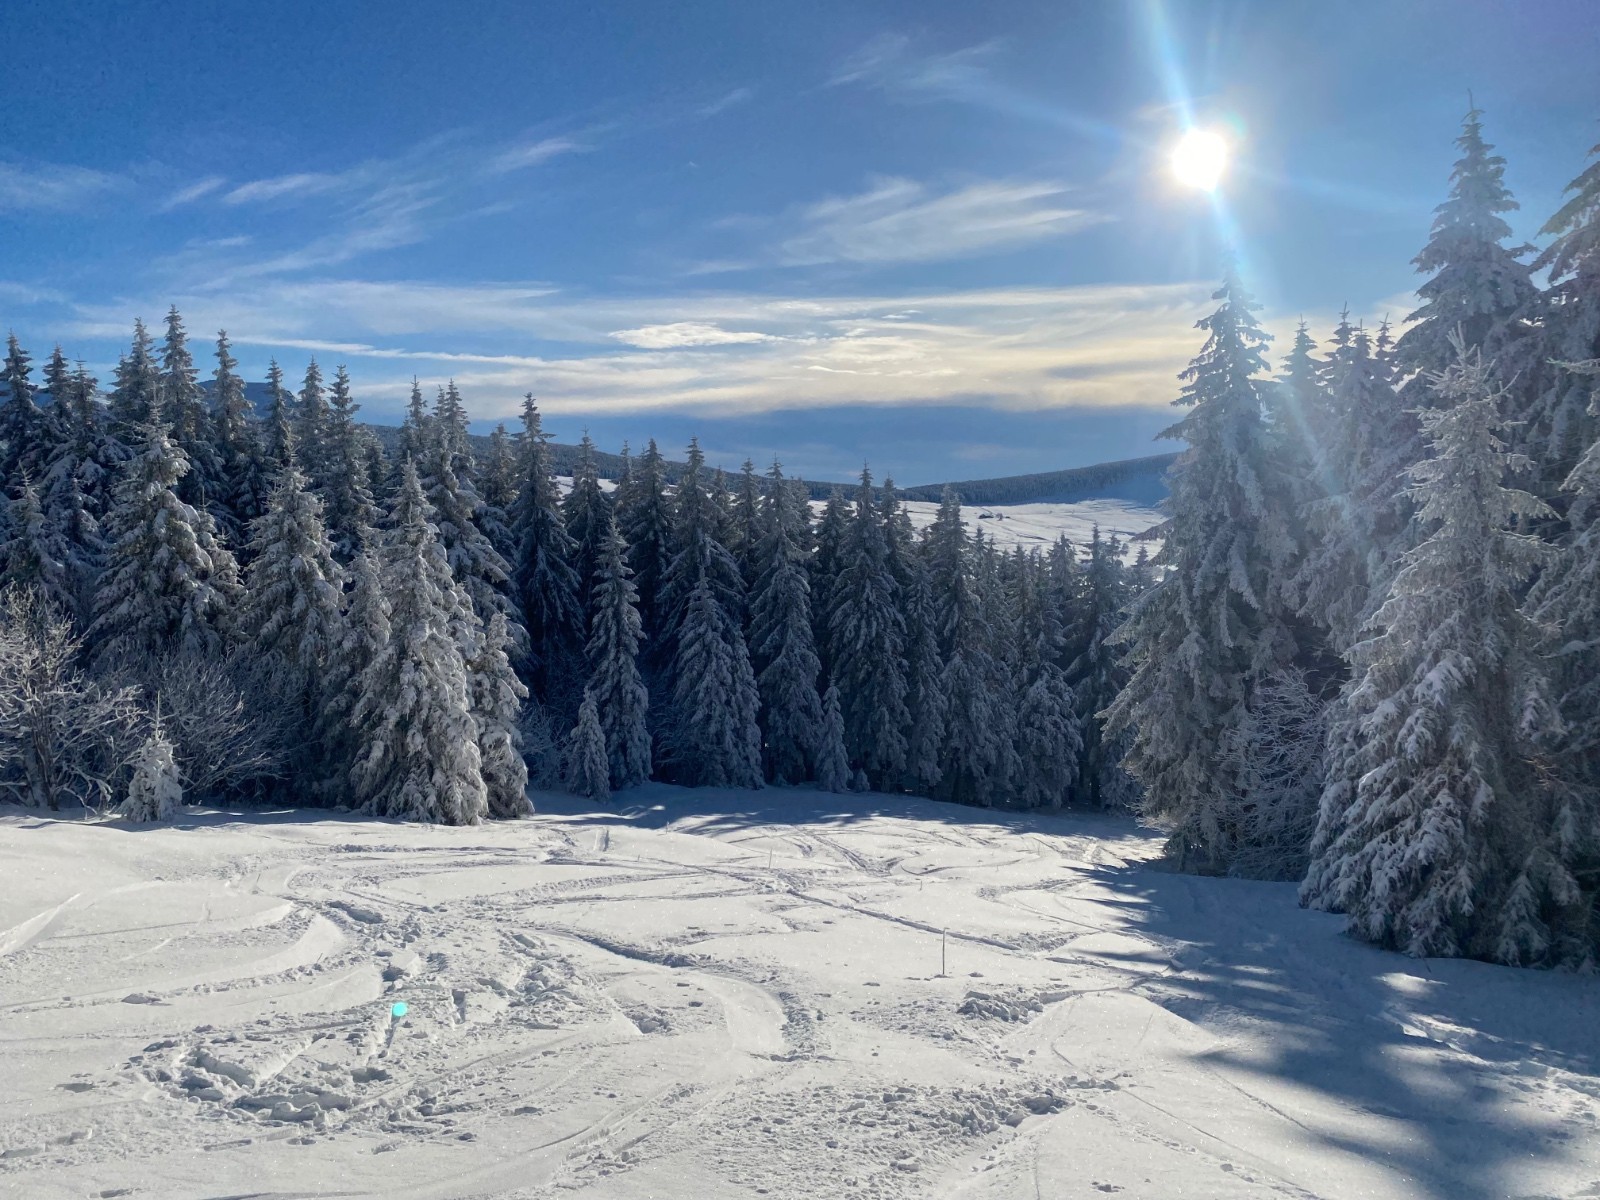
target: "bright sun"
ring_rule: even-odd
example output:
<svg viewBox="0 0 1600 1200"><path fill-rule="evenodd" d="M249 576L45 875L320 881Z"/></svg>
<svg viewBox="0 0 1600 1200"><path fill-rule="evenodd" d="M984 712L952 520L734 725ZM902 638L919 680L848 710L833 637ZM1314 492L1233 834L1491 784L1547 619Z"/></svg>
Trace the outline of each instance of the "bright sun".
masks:
<svg viewBox="0 0 1600 1200"><path fill-rule="evenodd" d="M1171 162L1172 171L1179 182L1186 186L1209 192L1215 190L1226 167L1228 146L1224 138L1216 132L1200 129L1192 129L1183 135L1173 151Z"/></svg>

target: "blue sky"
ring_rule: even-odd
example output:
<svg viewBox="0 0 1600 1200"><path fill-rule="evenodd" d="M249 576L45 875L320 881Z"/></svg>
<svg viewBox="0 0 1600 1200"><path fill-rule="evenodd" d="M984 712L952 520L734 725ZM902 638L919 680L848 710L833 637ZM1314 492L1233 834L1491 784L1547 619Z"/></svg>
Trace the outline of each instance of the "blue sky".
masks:
<svg viewBox="0 0 1600 1200"><path fill-rule="evenodd" d="M676 451L692 432L726 465L775 453L808 478L847 478L865 459L905 484L1048 469L1169 449L1155 442L1229 236L1279 332L1303 312L1322 333L1342 303L1369 317L1403 312L1432 207L1442 198L1469 87L1524 207L1517 231L1531 239L1600 135L1600 8L1590 0L1407 3L949 2L705 0L578 3L227 4L9 0L6 59L30 84L7 92L0 130L0 319L41 357L56 340L107 378L136 315L154 325L175 301L198 337L225 326L251 379L276 355L293 377L310 357L348 364L368 418L393 421L411 380L457 379L478 419L510 418L531 388L563 442L588 429L606 449L653 435ZM1240 157L1224 191L1225 224L1208 198L1170 183L1165 153L1189 118L1230 130Z"/></svg>

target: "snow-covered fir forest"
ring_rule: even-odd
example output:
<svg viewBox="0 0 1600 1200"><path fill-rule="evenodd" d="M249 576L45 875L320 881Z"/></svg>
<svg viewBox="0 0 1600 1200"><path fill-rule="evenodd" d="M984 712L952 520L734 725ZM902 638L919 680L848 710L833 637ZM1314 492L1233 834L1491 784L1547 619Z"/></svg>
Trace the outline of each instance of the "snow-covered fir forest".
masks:
<svg viewBox="0 0 1600 1200"><path fill-rule="evenodd" d="M7 346L0 424L5 505L0 759L11 798L42 810L84 806L148 822L195 801L263 800L456 825L525 815L530 781L598 799L653 779L691 786L902 792L1000 809L1132 809L1168 832L1167 855L1182 870L1300 881L1303 904L1346 914L1355 934L1410 954L1478 957L1511 964L1594 966L1600 940L1600 162L1592 157L1536 248L1511 244L1503 165L1470 112L1446 199L1418 256L1420 308L1372 328L1342 315L1272 348L1242 273L1228 271L1180 386L1169 507L1149 558L1111 537L1005 552L966 527L953 489L929 529L916 533L891 482L836 490L818 514L779 462L725 476L692 445L673 485L653 441L604 488L588 438L568 489L558 486L536 399L479 454L468 439L469 403L452 383L415 388L395 453L358 422L358 387L343 367L269 371L270 409L254 412L225 333L200 346L175 308L154 333L139 322L112 379L96 380L62 348Z"/></svg>

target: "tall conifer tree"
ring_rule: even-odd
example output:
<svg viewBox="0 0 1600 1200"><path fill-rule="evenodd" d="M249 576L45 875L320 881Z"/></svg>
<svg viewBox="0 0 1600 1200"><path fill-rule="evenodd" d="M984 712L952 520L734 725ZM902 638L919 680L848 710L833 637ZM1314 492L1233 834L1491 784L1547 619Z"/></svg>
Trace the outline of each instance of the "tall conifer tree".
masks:
<svg viewBox="0 0 1600 1200"><path fill-rule="evenodd" d="M1168 854L1182 866L1203 870L1224 870L1240 840L1241 765L1225 752L1229 732L1246 719L1258 681L1299 653L1285 606L1279 602L1277 582L1295 546L1282 521L1288 502L1277 484L1262 418L1266 389L1263 334L1254 316L1257 305L1232 270L1215 296L1221 306L1197 324L1208 333L1205 348L1182 375L1185 385L1178 404L1191 410L1164 434L1189 443L1169 473L1171 500L1158 564L1170 569L1135 605L1124 632L1131 648L1132 676L1110 710L1109 736L1127 733L1134 739L1124 763L1145 788L1144 810L1170 827Z"/></svg>

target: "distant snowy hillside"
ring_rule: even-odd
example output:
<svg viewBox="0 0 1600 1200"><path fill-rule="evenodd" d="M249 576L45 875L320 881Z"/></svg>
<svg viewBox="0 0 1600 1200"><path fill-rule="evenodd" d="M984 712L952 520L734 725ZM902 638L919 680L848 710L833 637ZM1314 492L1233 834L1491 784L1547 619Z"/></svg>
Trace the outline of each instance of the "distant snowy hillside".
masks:
<svg viewBox="0 0 1600 1200"><path fill-rule="evenodd" d="M1018 546L1045 549L1064 534L1073 544L1081 547L1089 541L1096 524L1106 536L1113 535L1126 542L1144 535L1164 518L1154 506L1118 499L1088 499L1077 502L973 505L963 506L963 519L970 532L982 534L1004 550ZM907 500L903 502L914 527L921 531L933 523L940 504L926 501ZM819 518L826 506L824 501L812 501L813 514Z"/></svg>
<svg viewBox="0 0 1600 1200"><path fill-rule="evenodd" d="M1162 521L1162 515L1155 507L1128 499L1098 498L1065 503L1029 503L1006 505L970 505L963 508L967 527L982 533L1002 547L1046 547L1063 534L1080 547L1089 540L1096 525L1106 534L1128 541L1142 535ZM913 525L921 530L932 523L940 505L925 501L905 501Z"/></svg>
<svg viewBox="0 0 1600 1200"><path fill-rule="evenodd" d="M903 490L906 498L937 502L946 486L952 487L967 504L1069 503L1094 498L1125 500L1148 506L1156 505L1168 495L1166 473L1178 455L1168 453L1054 471L920 486Z"/></svg>

